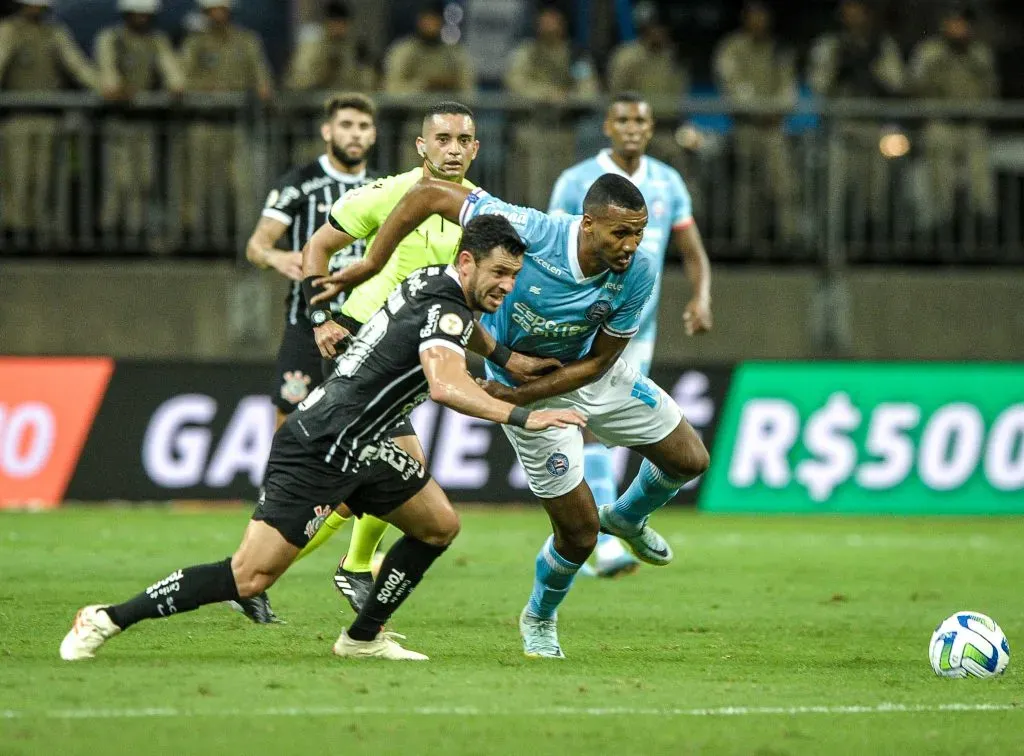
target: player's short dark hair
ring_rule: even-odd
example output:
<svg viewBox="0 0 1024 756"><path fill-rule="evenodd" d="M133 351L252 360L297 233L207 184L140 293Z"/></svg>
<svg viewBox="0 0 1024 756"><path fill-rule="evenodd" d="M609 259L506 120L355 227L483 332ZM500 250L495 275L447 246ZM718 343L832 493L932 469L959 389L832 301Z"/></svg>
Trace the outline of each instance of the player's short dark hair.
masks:
<svg viewBox="0 0 1024 756"><path fill-rule="evenodd" d="M583 207L584 213L593 216L602 216L610 205L629 211L646 211L646 204L642 194L636 186L625 177L610 173L605 173L596 180L590 188L584 198Z"/></svg>
<svg viewBox="0 0 1024 756"><path fill-rule="evenodd" d="M641 93L633 91L624 91L615 94L608 105L611 106L618 104L625 104L632 105L649 104L648 100Z"/></svg>
<svg viewBox="0 0 1024 756"><path fill-rule="evenodd" d="M442 115L463 115L474 119L474 113L469 107L461 103L454 101L443 101L435 104L427 109L424 114L423 121L425 125L433 116Z"/></svg>
<svg viewBox="0 0 1024 756"><path fill-rule="evenodd" d="M328 0L325 7L324 12L325 18L332 20L349 20L351 17L351 11L348 3L343 0Z"/></svg>
<svg viewBox="0 0 1024 756"><path fill-rule="evenodd" d="M368 115L375 120L376 114L376 107L373 101L366 95L356 92L347 92L333 95L325 101L323 111L325 121L331 121L337 112L344 109L353 109Z"/></svg>
<svg viewBox="0 0 1024 756"><path fill-rule="evenodd" d="M525 253L527 246L510 222L503 216L491 214L477 216L466 224L459 249L469 251L478 264L489 257L494 249L501 248L514 257L519 257Z"/></svg>
<svg viewBox="0 0 1024 756"><path fill-rule="evenodd" d="M433 15L443 18L446 4L443 0L422 0L417 10L417 16L426 15Z"/></svg>

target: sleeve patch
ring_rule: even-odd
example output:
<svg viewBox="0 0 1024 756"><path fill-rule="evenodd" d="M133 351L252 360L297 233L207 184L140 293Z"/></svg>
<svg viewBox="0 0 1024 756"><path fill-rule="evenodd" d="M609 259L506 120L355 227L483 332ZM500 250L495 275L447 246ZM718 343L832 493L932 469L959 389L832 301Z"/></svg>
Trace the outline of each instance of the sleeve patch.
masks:
<svg viewBox="0 0 1024 756"><path fill-rule="evenodd" d="M439 327L442 332L450 336L460 336L465 326L464 322L459 316L454 313L446 313L439 319Z"/></svg>

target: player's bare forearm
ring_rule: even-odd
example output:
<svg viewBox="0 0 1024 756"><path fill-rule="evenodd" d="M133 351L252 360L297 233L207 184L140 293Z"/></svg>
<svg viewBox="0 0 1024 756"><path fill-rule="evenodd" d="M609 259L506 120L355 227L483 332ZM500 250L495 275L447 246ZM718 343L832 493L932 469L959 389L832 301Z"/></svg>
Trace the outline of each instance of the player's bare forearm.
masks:
<svg viewBox="0 0 1024 756"><path fill-rule="evenodd" d="M674 241L682 256L686 275L692 287L694 297L710 302L711 290L711 276L710 263L698 227L694 221L687 226L673 232Z"/></svg>
<svg viewBox="0 0 1024 756"><path fill-rule="evenodd" d="M285 224L273 218L261 217L246 245L246 255L248 260L257 267L265 269L271 266L273 256L277 251L274 246L287 229Z"/></svg>
<svg viewBox="0 0 1024 756"><path fill-rule="evenodd" d="M464 357L444 347L432 347L421 354L421 360L428 383L432 400L463 414L498 423L507 422L514 405L491 397L475 383L467 370Z"/></svg>
<svg viewBox="0 0 1024 756"><path fill-rule="evenodd" d="M507 398L520 406L529 404L573 391L596 381L613 365L628 344L630 339L612 337L603 331L599 331L588 354L582 359L565 365L545 375L514 389Z"/></svg>
<svg viewBox="0 0 1024 756"><path fill-rule="evenodd" d="M329 223L325 223L318 228L310 238L303 250L303 276L323 275L327 274L329 260L334 253L352 244L356 240L351 235L334 227Z"/></svg>
<svg viewBox="0 0 1024 756"><path fill-rule="evenodd" d="M469 190L460 185L435 179L425 179L420 180L410 188L390 213L381 227L364 261L380 270L392 255L400 242L433 214L438 214L458 224L461 209Z"/></svg>

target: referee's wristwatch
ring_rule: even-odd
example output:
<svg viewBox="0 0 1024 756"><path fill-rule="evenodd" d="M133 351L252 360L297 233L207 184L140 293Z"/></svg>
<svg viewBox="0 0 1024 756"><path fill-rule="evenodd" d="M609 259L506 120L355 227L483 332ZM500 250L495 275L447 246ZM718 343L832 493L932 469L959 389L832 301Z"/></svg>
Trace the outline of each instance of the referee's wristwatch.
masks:
<svg viewBox="0 0 1024 756"><path fill-rule="evenodd" d="M310 320L314 327L321 326L331 319L331 315L328 311L321 309L313 311L310 315Z"/></svg>

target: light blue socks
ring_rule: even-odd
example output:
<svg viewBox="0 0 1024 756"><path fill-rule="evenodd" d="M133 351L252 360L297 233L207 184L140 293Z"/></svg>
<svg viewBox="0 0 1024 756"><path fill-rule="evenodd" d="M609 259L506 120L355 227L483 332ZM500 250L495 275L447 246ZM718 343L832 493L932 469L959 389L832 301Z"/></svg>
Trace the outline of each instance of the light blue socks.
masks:
<svg viewBox="0 0 1024 756"><path fill-rule="evenodd" d="M534 587L527 606L527 613L541 619L550 619L554 617L558 607L568 593L580 565L566 560L554 550L552 534L546 541L536 558Z"/></svg>

